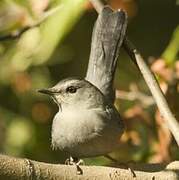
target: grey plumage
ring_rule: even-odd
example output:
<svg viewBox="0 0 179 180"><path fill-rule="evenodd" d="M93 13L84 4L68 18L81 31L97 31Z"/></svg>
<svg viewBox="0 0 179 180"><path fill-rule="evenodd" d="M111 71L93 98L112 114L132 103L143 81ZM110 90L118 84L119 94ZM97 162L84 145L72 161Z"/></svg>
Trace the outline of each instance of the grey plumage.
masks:
<svg viewBox="0 0 179 180"><path fill-rule="evenodd" d="M110 152L118 147L119 138L123 131L124 127L123 122L120 118L119 114L112 104L111 105L101 92L94 86L86 80L75 79L71 80L67 79L66 84L62 83L58 84L52 88L60 90L60 96L57 92L54 96L56 102L61 102L61 108L55 117L53 121L52 132L52 146L66 152L75 157L86 157L102 155ZM78 87L76 94L66 94L66 88L71 86Z"/></svg>
<svg viewBox="0 0 179 180"><path fill-rule="evenodd" d="M113 104L114 94L112 86L113 78L116 66L119 50L124 38L127 24L126 15L123 11L119 11L113 12L109 7L105 7L97 19L93 34L91 52L87 73L85 79L77 78L68 78L61 81L52 88L39 90L41 92L50 95L59 107L59 111L54 118L52 128L52 146L66 152L75 157L91 157L100 155L104 155L114 150L119 147L119 139L124 130L124 124L119 114Z"/></svg>
<svg viewBox="0 0 179 180"><path fill-rule="evenodd" d="M101 92L113 102L114 100L114 93L112 85L113 85L113 80L119 54L119 51L124 39L127 26L127 16L125 12L121 10L116 11L114 12L110 7L106 6L99 15L94 28L92 38L91 51L87 72L86 77L85 79L89 81L101 90Z"/></svg>

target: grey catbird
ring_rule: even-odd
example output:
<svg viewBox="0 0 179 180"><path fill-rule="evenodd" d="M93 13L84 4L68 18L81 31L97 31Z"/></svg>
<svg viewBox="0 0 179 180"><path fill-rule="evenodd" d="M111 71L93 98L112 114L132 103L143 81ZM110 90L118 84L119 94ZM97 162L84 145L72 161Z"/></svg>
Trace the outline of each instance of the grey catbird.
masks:
<svg viewBox="0 0 179 180"><path fill-rule="evenodd" d="M57 104L59 106L59 110L53 119L52 132L52 146L68 153L73 157L79 158L82 157L90 157L104 155L115 150L115 149L119 147L119 139L124 130L124 124L119 114L113 104L114 102L113 80L120 48L123 42L127 25L127 16L124 11L120 10L114 12L110 7L106 6L99 15L94 27L92 39L91 51L89 63L85 79L75 78L68 78L61 81L58 84L51 88L38 90L42 93L49 94Z"/></svg>

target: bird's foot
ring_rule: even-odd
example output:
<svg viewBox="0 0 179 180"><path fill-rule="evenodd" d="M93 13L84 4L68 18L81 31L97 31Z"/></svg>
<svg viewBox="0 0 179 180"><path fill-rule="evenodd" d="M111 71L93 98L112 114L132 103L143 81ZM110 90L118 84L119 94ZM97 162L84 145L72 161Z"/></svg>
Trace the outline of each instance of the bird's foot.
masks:
<svg viewBox="0 0 179 180"><path fill-rule="evenodd" d="M75 165L77 172L78 176L79 175L83 174L83 172L81 168L80 169L80 165L84 165L84 161L81 159L76 158L72 157L68 158L65 162L66 165Z"/></svg>
<svg viewBox="0 0 179 180"><path fill-rule="evenodd" d="M120 162L109 155L107 155L103 156L109 159L115 163L116 165L121 166L122 166L130 171L134 179L136 176L136 175L134 171L130 166L130 163L132 162L123 163L125 162Z"/></svg>

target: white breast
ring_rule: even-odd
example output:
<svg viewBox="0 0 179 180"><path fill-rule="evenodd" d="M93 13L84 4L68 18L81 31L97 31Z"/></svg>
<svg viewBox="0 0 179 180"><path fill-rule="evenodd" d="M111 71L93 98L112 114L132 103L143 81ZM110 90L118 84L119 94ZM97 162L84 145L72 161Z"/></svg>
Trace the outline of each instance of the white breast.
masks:
<svg viewBox="0 0 179 180"><path fill-rule="evenodd" d="M118 123L118 119L112 120L108 118L112 117L106 112L100 109L87 110L78 108L80 109L80 114L75 112L79 112L79 111L74 110L58 112L54 118L52 128L52 145L57 148L67 151L76 156L80 157L81 156L92 156L99 155L110 152L113 148L118 146L117 142L122 131L122 130Z"/></svg>
<svg viewBox="0 0 179 180"><path fill-rule="evenodd" d="M98 135L103 128L104 127L104 123L102 119L101 119L96 111L86 110L80 110L80 113L76 113L76 111L70 110L72 111L68 111L58 112L54 118L52 128L52 141L61 149L62 147L62 149L68 146L73 146L82 142L86 141L86 140Z"/></svg>

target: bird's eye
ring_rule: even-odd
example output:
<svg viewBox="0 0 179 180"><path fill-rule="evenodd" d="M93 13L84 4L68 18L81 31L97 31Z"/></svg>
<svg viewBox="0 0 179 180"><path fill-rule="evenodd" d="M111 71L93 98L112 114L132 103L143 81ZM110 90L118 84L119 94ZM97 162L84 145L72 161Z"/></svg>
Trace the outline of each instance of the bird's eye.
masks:
<svg viewBox="0 0 179 180"><path fill-rule="evenodd" d="M73 86L69 86L66 90L66 92L71 93L75 93L77 90L77 88Z"/></svg>

